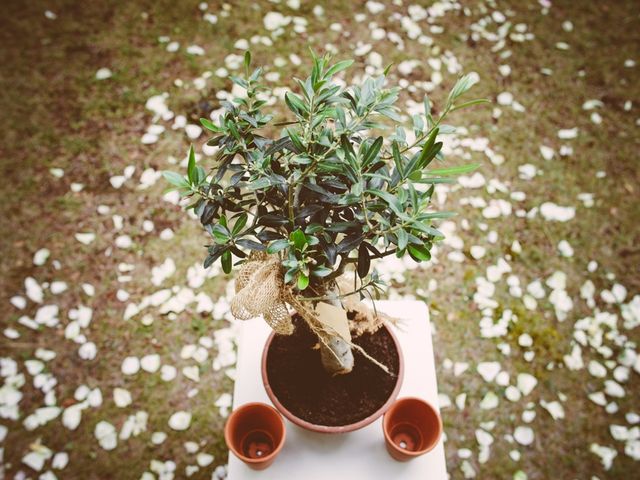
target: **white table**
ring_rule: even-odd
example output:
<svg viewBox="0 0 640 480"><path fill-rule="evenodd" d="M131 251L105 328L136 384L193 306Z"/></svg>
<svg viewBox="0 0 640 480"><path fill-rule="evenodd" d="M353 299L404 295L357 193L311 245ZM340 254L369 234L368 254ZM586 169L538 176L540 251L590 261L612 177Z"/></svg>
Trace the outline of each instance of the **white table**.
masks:
<svg viewBox="0 0 640 480"><path fill-rule="evenodd" d="M287 434L285 445L272 466L262 471L252 470L231 453L229 455L228 480L325 480L329 479L364 480L447 480L443 440L429 453L408 462L398 462L392 459L386 451L380 418L365 428L349 433L338 435L321 434L302 429L285 419ZM428 308L422 301L381 301L376 303L377 308L401 320L397 327L393 327L402 347L405 364L404 379L399 396L416 396L427 400L434 406L438 405L436 376ZM234 409L247 402L263 402L271 405L261 380L261 354L270 329L261 318L242 322L239 338L237 370L233 405Z"/></svg>

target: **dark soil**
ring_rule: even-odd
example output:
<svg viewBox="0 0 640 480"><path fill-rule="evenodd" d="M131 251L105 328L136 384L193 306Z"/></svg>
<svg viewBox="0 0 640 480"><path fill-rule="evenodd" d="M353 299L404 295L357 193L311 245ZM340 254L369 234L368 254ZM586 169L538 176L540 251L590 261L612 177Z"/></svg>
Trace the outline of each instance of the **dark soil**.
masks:
<svg viewBox="0 0 640 480"><path fill-rule="evenodd" d="M384 327L373 334L365 334L353 340L371 356L388 367L394 376L388 374L356 351L353 371L346 375L330 376L322 367L319 350L313 347L317 344L317 339L303 320L295 319L296 329L291 336L276 335L271 344L267 358L267 373L272 390L282 405L298 417L316 425L337 426L354 423L367 417L382 407L391 394L396 384L399 365L399 356L393 340Z"/></svg>

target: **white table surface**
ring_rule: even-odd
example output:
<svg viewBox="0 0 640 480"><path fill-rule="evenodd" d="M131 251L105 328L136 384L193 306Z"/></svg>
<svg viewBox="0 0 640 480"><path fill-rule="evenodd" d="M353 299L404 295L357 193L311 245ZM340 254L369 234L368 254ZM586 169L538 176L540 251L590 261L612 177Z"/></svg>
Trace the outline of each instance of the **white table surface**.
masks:
<svg viewBox="0 0 640 480"><path fill-rule="evenodd" d="M253 471L230 452L229 456L228 480L379 480L447 480L444 450L442 439L432 451L408 462L397 462L390 457L385 448L381 417L365 428L352 432L338 435L322 434L304 430L285 419L287 434L285 445L273 464L264 471ZM380 310L400 319L398 326L393 327L402 347L405 364L404 378L399 397L416 396L425 399L438 408L437 385L428 308L422 301L380 301L375 304ZM237 374L234 391L233 409L249 402L271 403L265 391L261 377L261 358L265 342L271 330L261 318L242 322L239 336Z"/></svg>

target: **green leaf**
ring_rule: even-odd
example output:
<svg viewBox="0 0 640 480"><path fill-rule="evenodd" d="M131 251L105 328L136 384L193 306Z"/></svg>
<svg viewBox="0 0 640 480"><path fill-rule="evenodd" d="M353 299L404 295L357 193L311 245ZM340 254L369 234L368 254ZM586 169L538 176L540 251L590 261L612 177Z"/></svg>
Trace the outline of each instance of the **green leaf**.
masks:
<svg viewBox="0 0 640 480"><path fill-rule="evenodd" d="M398 241L397 245L399 250L404 250L407 246L409 238L409 236L407 232L403 229L399 229L396 233Z"/></svg>
<svg viewBox="0 0 640 480"><path fill-rule="evenodd" d="M353 60L345 60L337 63L331 67L325 72L324 77L326 79L327 79L351 66L353 64Z"/></svg>
<svg viewBox="0 0 640 480"><path fill-rule="evenodd" d="M231 79L233 83L239 86L244 89L248 89L249 85L245 79L234 75L229 75L229 79ZM238 101L235 97L233 101Z"/></svg>
<svg viewBox="0 0 640 480"><path fill-rule="evenodd" d="M229 250L225 250L221 257L221 263L224 273L228 274L231 272L232 268L232 256L230 251Z"/></svg>
<svg viewBox="0 0 640 480"><path fill-rule="evenodd" d="M237 236L247 223L248 217L247 213L243 213L236 219L235 223L232 228L231 235L233 237Z"/></svg>
<svg viewBox="0 0 640 480"><path fill-rule="evenodd" d="M213 132L218 133L222 132L223 130L211 121L205 118L200 118L200 122L203 127Z"/></svg>
<svg viewBox="0 0 640 480"><path fill-rule="evenodd" d="M392 149L393 157L396 169L400 177L400 178L404 178L404 172L402 162L402 158L399 149L398 142L394 140L392 143Z"/></svg>
<svg viewBox="0 0 640 480"><path fill-rule="evenodd" d="M286 271L284 278L284 282L288 284L289 283L291 283L299 269L295 268L291 268Z"/></svg>
<svg viewBox="0 0 640 480"><path fill-rule="evenodd" d="M286 131L293 144L293 146L297 149L299 153L305 151L306 149L301 139L297 133L291 129L287 129Z"/></svg>
<svg viewBox="0 0 640 480"><path fill-rule="evenodd" d="M296 114L302 117L306 117L308 113L307 108L299 97L291 92L287 92L285 95L285 102L291 111Z"/></svg>
<svg viewBox="0 0 640 480"><path fill-rule="evenodd" d="M355 233L346 237L345 237L337 247L337 253L348 253L356 247L363 241L364 235L359 235Z"/></svg>
<svg viewBox="0 0 640 480"><path fill-rule="evenodd" d="M453 101L462 95L471 88L474 84L474 74L467 74L459 79L451 91L449 95L449 100Z"/></svg>
<svg viewBox="0 0 640 480"><path fill-rule="evenodd" d="M434 128L430 134L427 140L424 144L418 161L416 166L421 169L428 165L430 161L434 158L437 152L434 148L435 143L437 136L439 132L439 128Z"/></svg>
<svg viewBox="0 0 640 480"><path fill-rule="evenodd" d="M197 181L197 176L195 160L195 154L194 149L192 144L189 151L188 170L187 168L188 178L191 184L195 184Z"/></svg>
<svg viewBox="0 0 640 480"><path fill-rule="evenodd" d="M383 137L379 136L373 143L369 148L364 156L362 160L362 169L364 170L377 156L380 151L383 143Z"/></svg>
<svg viewBox="0 0 640 480"><path fill-rule="evenodd" d="M267 248L267 253L272 254L276 253L288 247L290 242L286 239L280 239L278 240L272 241Z"/></svg>
<svg viewBox="0 0 640 480"><path fill-rule="evenodd" d="M417 245L410 244L408 247L408 251L411 257L415 260L419 262L423 261L427 261L431 259L431 255L429 250L423 245Z"/></svg>
<svg viewBox="0 0 640 480"><path fill-rule="evenodd" d="M450 111L451 112L465 108L476 105L481 104L491 103L491 101L487 99L475 99L477 100L472 100L453 107Z"/></svg>
<svg viewBox="0 0 640 480"><path fill-rule="evenodd" d="M311 274L314 276L322 278L327 276L333 272L334 271L330 268L323 266L319 266L315 267Z"/></svg>
<svg viewBox="0 0 640 480"><path fill-rule="evenodd" d="M169 171L163 171L162 173L164 177L168 182L177 187L182 187L180 188L188 187L189 185L185 178L181 175L177 173Z"/></svg>
<svg viewBox="0 0 640 480"><path fill-rule="evenodd" d="M429 118L431 114L431 108L429 99L427 95L425 95L423 101L425 113L425 117L429 122Z"/></svg>
<svg viewBox="0 0 640 480"><path fill-rule="evenodd" d="M302 250L307 243L307 239L305 235L302 230L298 229L296 230L290 234L290 240L294 245L297 250Z"/></svg>
<svg viewBox="0 0 640 480"><path fill-rule="evenodd" d="M226 227L220 224L215 224L211 229L211 233L218 244L224 244L228 242L230 238L229 232Z"/></svg>
<svg viewBox="0 0 640 480"><path fill-rule="evenodd" d="M297 284L297 288L301 291L306 289L309 284L310 280L308 276L301 272L300 272L298 276Z"/></svg>
<svg viewBox="0 0 640 480"><path fill-rule="evenodd" d="M422 232L428 235L430 235L436 238L444 238L444 235L438 230L423 223L419 221L416 221L411 224L413 228Z"/></svg>
<svg viewBox="0 0 640 480"><path fill-rule="evenodd" d="M244 56L244 64L245 70L247 73L248 76L249 69L251 62L251 54L249 50L246 50Z"/></svg>
<svg viewBox="0 0 640 480"><path fill-rule="evenodd" d="M404 210L401 203L398 198L391 194L383 191L374 189L375 190L368 190L365 192L376 196L384 200L395 213L400 216L404 215Z"/></svg>
<svg viewBox="0 0 640 480"><path fill-rule="evenodd" d="M421 221L433 219L447 219L456 216L456 212L448 212L445 211L441 212L428 212L420 214L418 218Z"/></svg>
<svg viewBox="0 0 640 480"><path fill-rule="evenodd" d="M252 240L248 239L240 239L235 242L237 245L251 250L262 251L266 250L266 247L262 244Z"/></svg>
<svg viewBox="0 0 640 480"><path fill-rule="evenodd" d="M267 188L271 186L271 182L269 178L267 177L262 177L258 179L249 183L247 186L248 189L253 191Z"/></svg>
<svg viewBox="0 0 640 480"><path fill-rule="evenodd" d="M468 164L463 166L438 169L430 170L428 172L429 175L446 176L453 176L468 173L473 171L477 169L481 164Z"/></svg>

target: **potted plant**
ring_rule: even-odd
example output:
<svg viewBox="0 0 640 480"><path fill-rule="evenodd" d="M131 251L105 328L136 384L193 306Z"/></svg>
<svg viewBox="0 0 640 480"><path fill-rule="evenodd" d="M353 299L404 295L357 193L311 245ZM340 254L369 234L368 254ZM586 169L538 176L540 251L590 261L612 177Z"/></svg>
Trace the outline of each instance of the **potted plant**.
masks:
<svg viewBox="0 0 640 480"><path fill-rule="evenodd" d="M204 264L206 268L219 260L225 273L239 266L231 312L242 320L262 315L274 330L263 355L263 377L268 394L278 409L287 417L305 428L326 432L341 432L360 428L384 413L399 391L402 375L402 356L394 335L385 325L387 317L360 304L360 299L378 297L383 285L371 262L389 255L409 256L418 262L429 261L432 245L443 238L433 222L453 215L429 208L436 183L451 183L453 176L475 170L476 165L434 169L434 161L443 160L439 135L453 130L442 123L448 113L485 100L459 103L460 97L475 83L471 75L458 79L437 119L431 112L429 100L424 98L424 115L413 115L413 137L409 138L400 124L404 119L395 105L400 89L384 87L389 68L379 78L366 78L358 85L343 87L333 78L353 63L350 59L332 64L328 56L312 56L313 66L306 81L295 79L299 93L287 92L283 98L290 118L277 123L266 110L265 87L260 83L261 69L250 72L251 57L248 51L244 56L245 78L230 77L244 92L244 96L220 103L226 112L216 121L201 119L202 125L214 134L207 144L219 147L210 171L197 163L193 147L189 151L187 176L165 171L165 177L182 196L192 198L190 206L212 239Z"/></svg>

